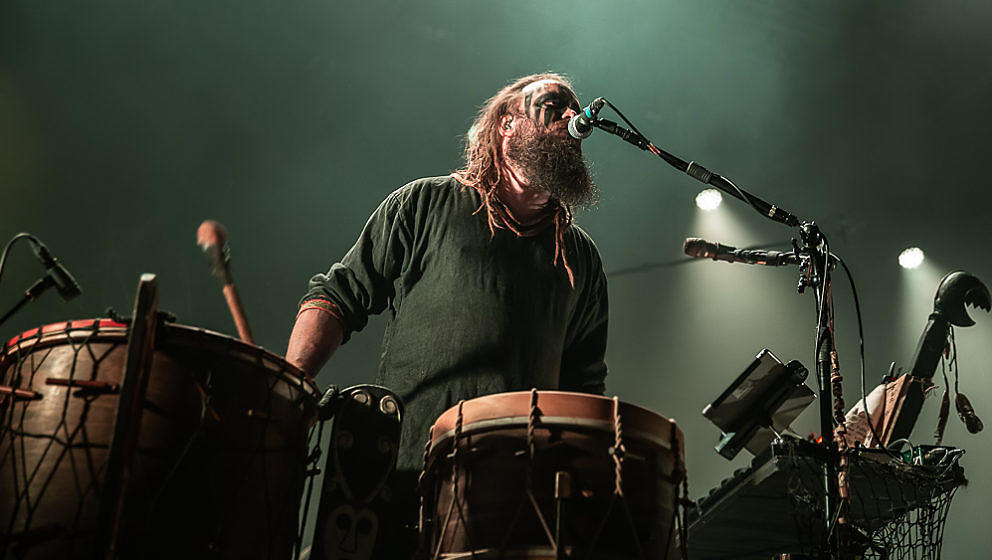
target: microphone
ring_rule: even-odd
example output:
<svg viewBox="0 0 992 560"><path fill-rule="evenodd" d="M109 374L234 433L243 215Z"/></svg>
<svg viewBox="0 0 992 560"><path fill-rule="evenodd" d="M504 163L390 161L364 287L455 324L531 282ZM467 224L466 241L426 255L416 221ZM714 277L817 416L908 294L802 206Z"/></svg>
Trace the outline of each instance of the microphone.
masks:
<svg viewBox="0 0 992 560"><path fill-rule="evenodd" d="M799 263L799 259L795 252L787 252L740 249L730 246L712 242L699 238L686 238L683 249L686 255L696 258L708 258L733 263L757 264L768 266L780 266Z"/></svg>
<svg viewBox="0 0 992 560"><path fill-rule="evenodd" d="M587 107L571 118L568 124L568 132L574 138L580 140L587 138L593 133L593 124L606 101L602 96L593 100Z"/></svg>
<svg viewBox="0 0 992 560"><path fill-rule="evenodd" d="M50 277L60 296L65 301L69 301L82 293L81 287L69 271L53 257L48 248L39 240L32 238L32 247L37 257L48 272L48 276Z"/></svg>

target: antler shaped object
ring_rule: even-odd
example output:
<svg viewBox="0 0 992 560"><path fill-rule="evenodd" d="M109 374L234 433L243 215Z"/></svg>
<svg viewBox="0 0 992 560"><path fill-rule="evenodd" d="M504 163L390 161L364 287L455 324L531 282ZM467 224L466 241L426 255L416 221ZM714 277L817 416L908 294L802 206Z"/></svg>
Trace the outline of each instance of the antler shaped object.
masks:
<svg viewBox="0 0 992 560"><path fill-rule="evenodd" d="M992 298L987 287L976 276L964 271L955 271L945 276L938 285L934 303L934 309L919 341L911 371L912 377L928 380L932 378L946 346L949 333L949 325L967 327L975 324L966 309L967 305L980 308L986 311L992 311Z"/></svg>
<svg viewBox="0 0 992 560"><path fill-rule="evenodd" d="M975 324L967 311L967 305L992 312L992 298L987 287L976 276L964 271L955 271L945 276L938 286L934 301L934 309L920 338L910 372L907 376L895 404L891 420L885 424L882 439L886 443L909 436L921 410L926 390L932 386L932 378L947 346L951 326L967 327ZM955 401L959 415L973 434L982 429L982 425L969 401L959 392ZM943 427L938 425L938 438L942 435ZM942 402L941 416L947 413Z"/></svg>
<svg viewBox="0 0 992 560"><path fill-rule="evenodd" d="M967 327L976 324L967 312L966 305L979 308L992 313L992 297L987 287L976 276L964 271L955 271L945 276L938 286L934 306L934 313L942 316L954 326Z"/></svg>

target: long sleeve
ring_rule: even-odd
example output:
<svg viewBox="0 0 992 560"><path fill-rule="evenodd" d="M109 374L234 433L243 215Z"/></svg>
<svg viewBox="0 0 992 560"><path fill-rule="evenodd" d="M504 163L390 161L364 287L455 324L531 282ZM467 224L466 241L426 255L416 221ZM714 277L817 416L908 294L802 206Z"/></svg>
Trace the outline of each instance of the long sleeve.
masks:
<svg viewBox="0 0 992 560"><path fill-rule="evenodd" d="M607 369L605 361L608 329L608 294L606 277L594 245L590 239L588 248L591 264L589 282L584 288L585 292L579 299L581 305L576 309L572 324L572 334L563 352L560 376L560 389L598 394L604 394Z"/></svg>
<svg viewBox="0 0 992 560"><path fill-rule="evenodd" d="M395 282L402 270L409 253L411 238L404 213L408 190L400 189L385 199L369 219L355 244L347 253L340 262L333 264L327 274L317 274L310 279L308 291L300 302L316 299L323 299L336 306L345 327L344 341L348 340L352 332L359 331L367 324L369 314L379 314L390 305L394 296Z"/></svg>

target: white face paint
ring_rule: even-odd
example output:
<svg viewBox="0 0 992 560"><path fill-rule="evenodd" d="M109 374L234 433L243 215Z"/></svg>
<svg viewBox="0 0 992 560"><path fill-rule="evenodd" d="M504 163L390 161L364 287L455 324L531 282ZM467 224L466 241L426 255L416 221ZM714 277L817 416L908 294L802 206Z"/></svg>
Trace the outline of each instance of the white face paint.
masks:
<svg viewBox="0 0 992 560"><path fill-rule="evenodd" d="M523 102L523 112L535 125L539 129L547 129L556 128L557 123L562 122L567 126L567 121L573 116L581 111L577 97L568 87L556 81L550 80L542 80L529 85L522 90Z"/></svg>

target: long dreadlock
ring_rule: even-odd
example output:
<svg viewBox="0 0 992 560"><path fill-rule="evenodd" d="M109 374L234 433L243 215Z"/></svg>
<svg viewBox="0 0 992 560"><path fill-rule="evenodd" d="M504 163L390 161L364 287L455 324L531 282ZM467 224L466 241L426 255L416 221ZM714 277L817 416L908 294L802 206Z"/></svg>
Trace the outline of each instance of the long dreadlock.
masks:
<svg viewBox="0 0 992 560"><path fill-rule="evenodd" d="M485 209L491 235L495 235L495 229L508 229L517 235L528 236L538 233L520 227L499 198L497 192L497 187L502 179L502 137L499 130L502 117L513 114L516 107L521 101L521 93L529 84L545 80L552 80L573 89L569 79L559 73L547 72L521 77L503 88L487 100L481 108L468 131L464 153L465 165L451 175L463 184L472 187L481 195L482 203L476 213ZM564 251L563 240L564 233L572 222L572 211L564 204L554 199L557 206L553 211L552 221L555 227L555 243L554 264L557 265L559 257L568 276L570 284L574 289L574 276Z"/></svg>

